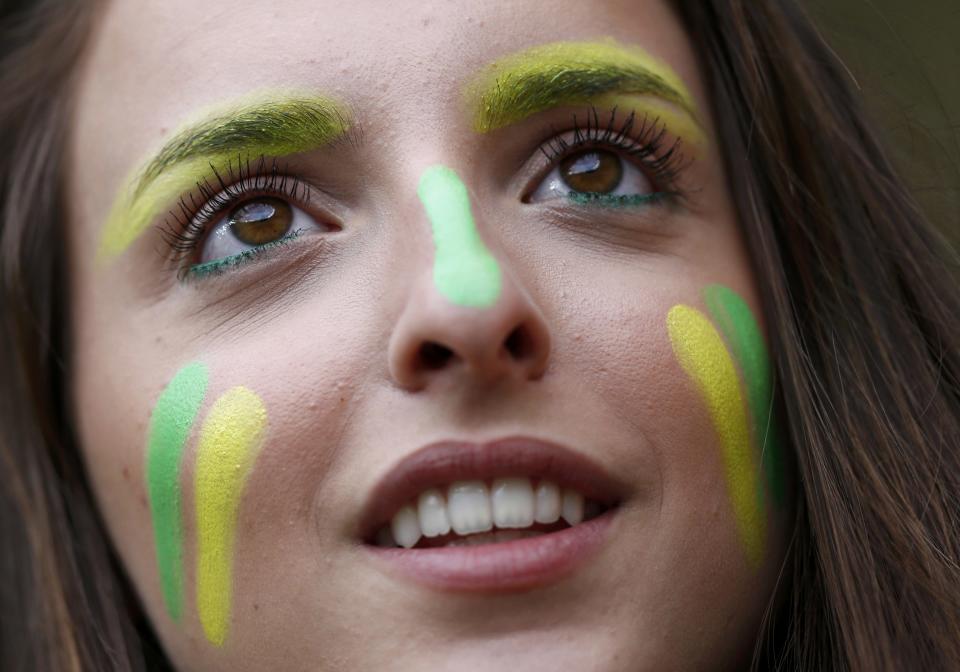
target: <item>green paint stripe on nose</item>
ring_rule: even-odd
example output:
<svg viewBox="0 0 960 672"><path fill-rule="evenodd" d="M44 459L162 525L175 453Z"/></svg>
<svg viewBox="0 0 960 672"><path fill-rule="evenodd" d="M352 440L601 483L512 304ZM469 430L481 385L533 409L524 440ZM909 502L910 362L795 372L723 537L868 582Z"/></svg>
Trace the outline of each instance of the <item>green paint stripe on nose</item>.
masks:
<svg viewBox="0 0 960 672"><path fill-rule="evenodd" d="M467 188L453 169L438 165L428 168L422 176L418 188L418 195L431 222L435 246L434 281L439 292L454 304L469 307L489 307L497 303L501 290L501 271L496 259L484 244L474 223Z"/></svg>

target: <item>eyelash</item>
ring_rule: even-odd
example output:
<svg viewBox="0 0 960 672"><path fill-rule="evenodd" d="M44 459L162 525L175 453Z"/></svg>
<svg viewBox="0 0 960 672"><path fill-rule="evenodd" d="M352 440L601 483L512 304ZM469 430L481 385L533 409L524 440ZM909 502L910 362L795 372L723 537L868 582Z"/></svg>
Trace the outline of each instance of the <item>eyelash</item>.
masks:
<svg viewBox="0 0 960 672"><path fill-rule="evenodd" d="M268 159L262 155L252 163L249 158L244 160L239 155L235 164L231 160L223 176L211 163L211 167L218 189L206 177L196 183L196 194L181 196L177 209L170 211L168 221L161 231L163 239L170 249L170 263L180 269L181 279L191 269L187 261L204 239L207 229L216 222L218 217L239 202L257 196L273 196L290 199L305 205L309 203L309 188L299 177L289 174L277 159ZM238 257L250 258L262 248L247 251Z"/></svg>
<svg viewBox="0 0 960 672"><path fill-rule="evenodd" d="M203 241L208 228L233 205L256 196L276 196L308 204L309 188L301 179L288 173L278 160L261 156L253 162L238 155L236 162L231 161L224 176L211 164L217 188L206 178L197 182L196 192L180 197L178 208L170 212L161 236L169 247L171 265L177 268L181 281L190 273L192 266L188 260ZM643 117L638 132L633 130L637 123L636 114L632 111L618 128L615 122L617 109L613 108L605 126L601 127L599 110L591 106L587 111L585 128L574 112L571 127L564 135L574 134L569 142L555 127L551 126L551 137L538 147L553 168L560 160L582 148L598 146L614 149L634 159L645 169L659 192L655 196L677 197L682 195L675 186L686 164L679 138L667 147L667 127L657 118ZM252 260L260 253L277 246L281 241L275 242L226 259L225 267Z"/></svg>
<svg viewBox="0 0 960 672"><path fill-rule="evenodd" d="M636 113L632 111L618 128L616 122L617 107L612 108L606 125L601 128L600 115L596 107L591 106L586 112L586 128L582 126L577 114L573 114L572 129L565 134L573 133L572 141L568 141L551 125L551 138L538 147L552 167L559 161L578 150L588 147L599 146L618 150L627 156L634 158L647 172L655 187L661 190L658 195L675 197L683 194L676 188L680 176L687 164L686 159L681 151L682 140L677 138L667 147L668 128L661 120L644 114L638 132L633 130L637 123Z"/></svg>

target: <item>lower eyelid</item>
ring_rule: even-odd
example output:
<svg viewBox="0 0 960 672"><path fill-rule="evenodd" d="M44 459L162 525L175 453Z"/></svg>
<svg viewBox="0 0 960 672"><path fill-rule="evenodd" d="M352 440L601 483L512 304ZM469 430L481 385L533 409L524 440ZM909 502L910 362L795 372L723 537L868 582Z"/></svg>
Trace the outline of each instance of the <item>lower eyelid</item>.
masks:
<svg viewBox="0 0 960 672"><path fill-rule="evenodd" d="M185 269L182 273L181 280L200 280L212 276L221 275L233 269L254 261L260 256L294 241L306 233L301 229L294 229L293 231L274 241L255 247L250 248L236 254L193 265Z"/></svg>
<svg viewBox="0 0 960 672"><path fill-rule="evenodd" d="M627 195L605 194L586 194L574 193L566 195L566 199L578 205L590 207L621 208L638 208L658 205L671 197L670 192L653 192L646 194L631 194Z"/></svg>

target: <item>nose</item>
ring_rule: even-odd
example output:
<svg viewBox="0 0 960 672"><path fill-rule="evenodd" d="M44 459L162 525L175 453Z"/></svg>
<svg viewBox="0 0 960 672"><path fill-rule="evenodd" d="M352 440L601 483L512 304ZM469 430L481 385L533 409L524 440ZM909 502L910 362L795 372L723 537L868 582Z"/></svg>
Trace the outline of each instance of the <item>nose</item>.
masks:
<svg viewBox="0 0 960 672"><path fill-rule="evenodd" d="M475 253L460 244L452 255L451 233L437 217L451 215L451 208L435 208L424 198L427 213L432 221L435 241L435 255L432 266L428 262L415 276L389 341L388 352L390 374L397 385L413 392L453 376L460 377L462 382L488 385L507 379L526 381L541 378L547 368L551 344L549 330L544 316L526 289L516 278L511 267L494 257L480 240L479 232L473 231ZM479 287L488 295L483 301L469 301L462 297L477 296ZM484 266L484 273L463 270ZM465 217L472 220L467 201ZM492 264L494 277L491 283L489 270Z"/></svg>
<svg viewBox="0 0 960 672"><path fill-rule="evenodd" d="M498 302L488 308L473 308L454 305L436 290L428 272L416 284L391 336L388 353L391 376L400 387L413 391L422 389L438 378L459 375L486 386L508 377L521 382L541 378L547 366L550 348L549 330L541 313L520 286L505 273Z"/></svg>

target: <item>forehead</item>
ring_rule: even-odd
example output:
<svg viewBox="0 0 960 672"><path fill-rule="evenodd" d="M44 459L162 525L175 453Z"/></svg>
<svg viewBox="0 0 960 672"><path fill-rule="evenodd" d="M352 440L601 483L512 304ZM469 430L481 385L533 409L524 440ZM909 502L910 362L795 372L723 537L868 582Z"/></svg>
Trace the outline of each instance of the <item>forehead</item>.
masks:
<svg viewBox="0 0 960 672"><path fill-rule="evenodd" d="M611 37L622 43L638 45L669 64L695 90L692 53L677 22L663 0L591 1L526 0L513 3L476 2L472 0L402 2L289 0L277 4L244 0L205 0L200 11L192 0L114 0L107 5L94 39L91 56L81 83L80 115L90 128L109 130L113 143L148 132L152 142L193 110L260 89L284 86L321 91L362 110L371 109L394 116L417 109L422 114L449 115L442 102L454 103L466 77L476 70L502 56L543 43ZM82 116L95 109L95 119Z"/></svg>
<svg viewBox="0 0 960 672"><path fill-rule="evenodd" d="M677 20L663 0L616 0L581 2L530 0L508 4L465 0L401 2L358 0L348 3L305 0L266 3L249 0L205 0L202 12L190 0L113 0L107 4L94 33L87 62L81 73L73 140L70 201L79 224L98 230L111 210L114 198L133 170L174 135L183 122L199 111L266 89L288 88L333 98L347 105L374 147L377 140L394 153L434 145L454 134L476 131L462 104L464 90L471 78L494 61L549 43L612 41L640 48L675 72L702 110L702 93L689 44Z"/></svg>

